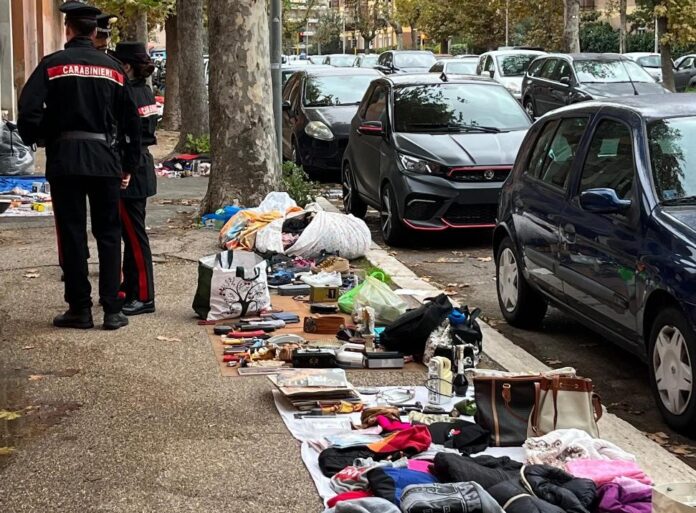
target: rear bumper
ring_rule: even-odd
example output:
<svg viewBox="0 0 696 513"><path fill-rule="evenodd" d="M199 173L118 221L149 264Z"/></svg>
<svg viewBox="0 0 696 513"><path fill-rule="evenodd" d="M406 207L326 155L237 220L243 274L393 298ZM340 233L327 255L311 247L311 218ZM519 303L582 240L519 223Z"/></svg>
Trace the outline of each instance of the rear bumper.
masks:
<svg viewBox="0 0 696 513"><path fill-rule="evenodd" d="M415 230L428 231L442 231L450 229L489 229L495 227L500 192L503 182L482 182L466 183L454 182L440 177L404 175L396 187L400 217L406 225Z"/></svg>

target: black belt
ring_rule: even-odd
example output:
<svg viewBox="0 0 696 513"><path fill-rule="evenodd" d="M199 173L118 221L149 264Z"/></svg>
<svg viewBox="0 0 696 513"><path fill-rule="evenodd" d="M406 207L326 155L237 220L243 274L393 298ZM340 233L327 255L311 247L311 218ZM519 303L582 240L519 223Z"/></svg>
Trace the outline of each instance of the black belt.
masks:
<svg viewBox="0 0 696 513"><path fill-rule="evenodd" d="M67 132L62 132L58 139L61 140L92 140L106 142L108 141L107 135L102 133L97 133L82 131L69 131Z"/></svg>

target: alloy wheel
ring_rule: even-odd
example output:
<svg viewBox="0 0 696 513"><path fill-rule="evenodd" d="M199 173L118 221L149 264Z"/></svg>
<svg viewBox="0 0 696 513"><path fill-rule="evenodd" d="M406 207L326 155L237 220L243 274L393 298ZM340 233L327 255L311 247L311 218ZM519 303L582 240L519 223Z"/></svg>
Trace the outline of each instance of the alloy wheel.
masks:
<svg viewBox="0 0 696 513"><path fill-rule="evenodd" d="M344 213L350 213L352 203L353 189L352 179L350 167L346 165L343 171L342 183L343 193L343 197Z"/></svg>
<svg viewBox="0 0 696 513"><path fill-rule="evenodd" d="M684 413L690 402L692 391L692 369L686 339L680 330L676 326L666 325L660 331L654 345L652 358L656 385L659 396L665 408L674 415L680 415Z"/></svg>
<svg viewBox="0 0 696 513"><path fill-rule="evenodd" d="M388 188L386 188L383 193L382 202L382 208L380 214L381 225L382 233L386 236L391 233L392 228L393 224L393 214L392 209L391 196L390 192Z"/></svg>
<svg viewBox="0 0 696 513"><path fill-rule="evenodd" d="M532 120L535 118L534 106L531 100L527 100L524 106L525 110Z"/></svg>
<svg viewBox="0 0 696 513"><path fill-rule="evenodd" d="M516 258L512 250L506 247L502 252L500 256L498 265L499 269L498 276L498 291L504 308L509 312L513 312L517 305L519 294L518 269Z"/></svg>

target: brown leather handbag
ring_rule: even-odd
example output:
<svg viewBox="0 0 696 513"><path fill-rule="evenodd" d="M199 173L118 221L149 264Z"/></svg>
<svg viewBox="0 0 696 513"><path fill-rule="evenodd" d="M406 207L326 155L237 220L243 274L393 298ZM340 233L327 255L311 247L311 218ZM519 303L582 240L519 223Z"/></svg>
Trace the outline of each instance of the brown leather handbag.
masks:
<svg viewBox="0 0 696 513"><path fill-rule="evenodd" d="M313 316L304 318L303 330L305 333L318 334L325 334L336 335L339 331L345 327L346 321L344 317L339 315L333 316L330 315L326 316Z"/></svg>
<svg viewBox="0 0 696 513"><path fill-rule="evenodd" d="M527 435L531 437L542 436L557 429L565 429L569 428L582 429L595 438L600 437L597 422L603 414L600 398L593 390L592 380L587 378L554 376L554 377L541 379L535 386L536 392L535 405L529 420Z"/></svg>

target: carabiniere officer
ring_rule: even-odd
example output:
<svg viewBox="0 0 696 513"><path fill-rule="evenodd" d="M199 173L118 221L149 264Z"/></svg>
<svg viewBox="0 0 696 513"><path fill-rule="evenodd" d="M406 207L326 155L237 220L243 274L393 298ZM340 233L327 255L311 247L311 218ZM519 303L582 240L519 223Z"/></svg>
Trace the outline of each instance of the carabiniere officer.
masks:
<svg viewBox="0 0 696 513"><path fill-rule="evenodd" d="M50 185L65 279L65 299L70 307L65 313L54 318L53 323L56 327L85 329L93 327L91 289L88 274L86 230L87 217L85 201L89 198L92 231L97 241L99 261L99 297L104 310L104 329L118 329L128 324L128 318L121 313L121 301L118 297L121 267L121 224L119 216L120 187L127 185L131 173L136 172L140 156L140 122L132 91L123 67L108 55L95 49L92 43L101 11L80 1L70 0L61 5L60 9L65 15L66 49L44 57L27 82L20 97L18 123L20 135L27 144L46 145L46 175Z"/></svg>

